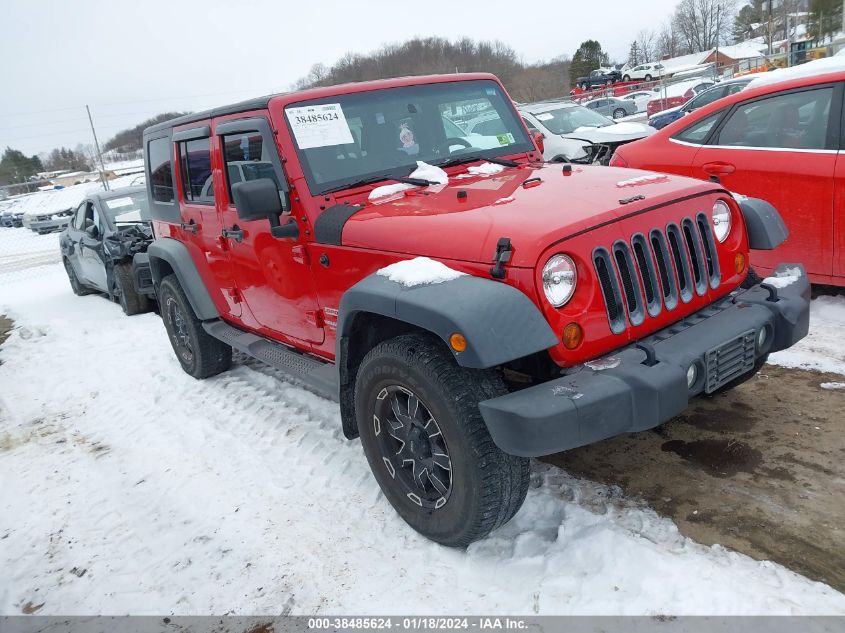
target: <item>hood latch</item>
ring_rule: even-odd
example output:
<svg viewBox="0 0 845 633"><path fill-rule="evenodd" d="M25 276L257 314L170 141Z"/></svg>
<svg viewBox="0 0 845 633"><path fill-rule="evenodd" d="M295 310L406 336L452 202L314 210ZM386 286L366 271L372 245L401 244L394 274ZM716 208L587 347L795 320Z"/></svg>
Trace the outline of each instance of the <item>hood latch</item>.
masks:
<svg viewBox="0 0 845 633"><path fill-rule="evenodd" d="M497 243L496 250L493 261L494 265L490 272L491 276L496 279L505 279L505 271L504 266L510 261L512 253L512 248L510 238L506 237L500 237Z"/></svg>

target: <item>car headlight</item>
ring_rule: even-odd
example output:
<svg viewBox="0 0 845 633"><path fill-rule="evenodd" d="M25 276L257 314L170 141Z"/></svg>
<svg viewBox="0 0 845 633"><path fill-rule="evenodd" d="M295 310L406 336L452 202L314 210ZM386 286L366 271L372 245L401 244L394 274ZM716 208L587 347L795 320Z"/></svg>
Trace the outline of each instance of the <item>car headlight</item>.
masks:
<svg viewBox="0 0 845 633"><path fill-rule="evenodd" d="M559 254L550 258L543 268L542 273L542 282L545 295L550 304L557 308L562 306L570 300L576 287L577 277L576 267L572 259L566 255Z"/></svg>
<svg viewBox="0 0 845 633"><path fill-rule="evenodd" d="M712 211L712 217L715 235L720 243L725 241L730 233L732 224L730 207L723 201L719 200L714 203Z"/></svg>

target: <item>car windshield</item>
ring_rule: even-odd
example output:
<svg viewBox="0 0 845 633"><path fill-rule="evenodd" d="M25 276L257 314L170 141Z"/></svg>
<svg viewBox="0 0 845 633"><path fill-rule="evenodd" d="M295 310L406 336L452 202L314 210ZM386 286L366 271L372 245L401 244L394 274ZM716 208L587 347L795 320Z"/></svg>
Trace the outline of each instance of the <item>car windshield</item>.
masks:
<svg viewBox="0 0 845 633"><path fill-rule="evenodd" d="M145 192L136 192L126 195L102 200L102 207L110 225L114 226L116 225L142 222L149 220L149 214L147 204L147 198Z"/></svg>
<svg viewBox="0 0 845 633"><path fill-rule="evenodd" d="M612 121L601 115L587 108L579 106L570 106L533 114L549 131L555 134L570 134L581 128L599 128L613 125Z"/></svg>
<svg viewBox="0 0 845 633"><path fill-rule="evenodd" d="M476 157L480 159L531 151L534 147L510 101L495 81L476 80L428 84L339 95L288 105L285 110L286 119L312 192L321 193L342 189L362 182L406 176L414 170L418 161L436 165ZM484 124L474 124L471 134L464 132L472 122L484 120Z"/></svg>

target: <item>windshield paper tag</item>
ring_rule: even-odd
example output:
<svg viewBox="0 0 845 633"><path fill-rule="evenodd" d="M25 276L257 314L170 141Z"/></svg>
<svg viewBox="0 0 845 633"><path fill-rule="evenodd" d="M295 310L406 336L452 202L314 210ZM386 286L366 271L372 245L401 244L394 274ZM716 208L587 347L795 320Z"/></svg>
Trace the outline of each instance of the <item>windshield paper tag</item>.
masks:
<svg viewBox="0 0 845 633"><path fill-rule="evenodd" d="M286 108L286 113L297 143L300 149L306 149L354 143L353 138L340 104L335 103L310 106Z"/></svg>
<svg viewBox="0 0 845 633"><path fill-rule="evenodd" d="M510 132L505 134L501 134L496 136L500 146L504 146L514 144L515 140L514 136Z"/></svg>
<svg viewBox="0 0 845 633"><path fill-rule="evenodd" d="M124 197L105 201L108 208L113 209L131 206L133 206L133 202L131 198L127 197Z"/></svg>

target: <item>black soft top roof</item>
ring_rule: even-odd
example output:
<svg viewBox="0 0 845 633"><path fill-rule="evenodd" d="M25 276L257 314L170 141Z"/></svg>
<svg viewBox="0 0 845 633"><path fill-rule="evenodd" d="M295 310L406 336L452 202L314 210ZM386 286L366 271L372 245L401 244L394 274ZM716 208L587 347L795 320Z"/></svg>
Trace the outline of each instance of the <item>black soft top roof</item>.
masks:
<svg viewBox="0 0 845 633"><path fill-rule="evenodd" d="M258 109L266 108L269 102L273 97L279 95L269 95L240 102L203 111L189 114L162 122L149 127L145 128L144 135L146 135L189 123L215 117Z"/></svg>

